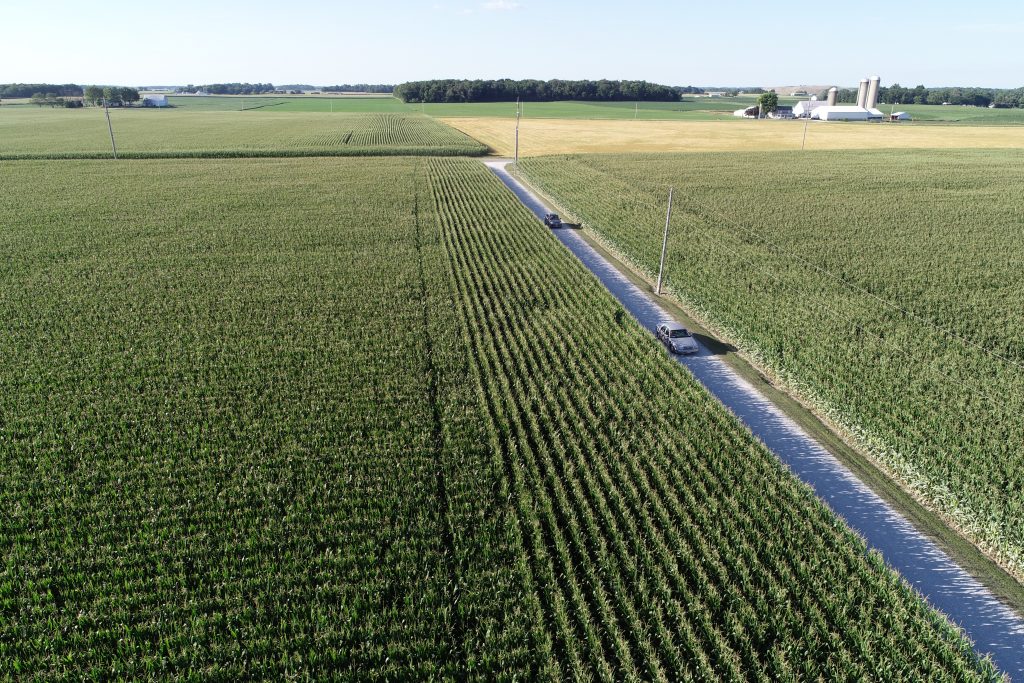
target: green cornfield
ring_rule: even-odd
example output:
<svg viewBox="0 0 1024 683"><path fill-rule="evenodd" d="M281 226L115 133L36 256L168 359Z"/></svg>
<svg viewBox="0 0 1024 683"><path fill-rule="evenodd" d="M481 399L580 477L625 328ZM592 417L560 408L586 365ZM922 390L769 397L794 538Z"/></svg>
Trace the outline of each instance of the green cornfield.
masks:
<svg viewBox="0 0 1024 683"><path fill-rule="evenodd" d="M422 114L374 112L364 113L279 112L261 109L240 111L194 111L174 109L115 109L110 112L119 158L214 158L312 156L449 155L483 155L488 148L459 131ZM0 108L0 159L56 159L103 158L112 156L111 140L102 108L68 109Z"/></svg>
<svg viewBox="0 0 1024 683"><path fill-rule="evenodd" d="M598 239L651 277L658 267L668 187L675 186L675 202L667 264L668 290L840 426L902 482L1003 562L1018 578L1024 576L1024 280L1024 245L1024 156L1016 150L932 152L864 152L556 157L531 159L520 164L527 177L590 228Z"/></svg>
<svg viewBox="0 0 1024 683"><path fill-rule="evenodd" d="M478 162L457 159L379 158L0 162L0 411L0 679L680 680L923 679L992 680L997 674L945 618L930 608L693 380ZM584 328L586 345L566 332Z"/></svg>

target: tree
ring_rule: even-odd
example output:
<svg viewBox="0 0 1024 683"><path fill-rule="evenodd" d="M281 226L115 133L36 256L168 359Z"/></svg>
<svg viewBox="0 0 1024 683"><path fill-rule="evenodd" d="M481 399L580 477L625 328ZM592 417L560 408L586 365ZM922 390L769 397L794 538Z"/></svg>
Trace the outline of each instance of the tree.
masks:
<svg viewBox="0 0 1024 683"><path fill-rule="evenodd" d="M85 88L84 91L84 99L93 105L97 105L103 98L103 88L93 85Z"/></svg>
<svg viewBox="0 0 1024 683"><path fill-rule="evenodd" d="M776 111L778 107L778 97L777 93L773 91L769 91L759 96L758 101L762 114L768 114Z"/></svg>
<svg viewBox="0 0 1024 683"><path fill-rule="evenodd" d="M140 94L136 88L130 87L121 87L115 89L117 93L117 98L125 105L130 105L140 100L141 99Z"/></svg>

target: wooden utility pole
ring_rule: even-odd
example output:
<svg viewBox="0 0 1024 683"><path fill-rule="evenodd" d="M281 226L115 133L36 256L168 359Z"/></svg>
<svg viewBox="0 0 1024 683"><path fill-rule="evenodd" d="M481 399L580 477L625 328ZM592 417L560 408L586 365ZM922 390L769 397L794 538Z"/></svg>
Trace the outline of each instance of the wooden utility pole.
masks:
<svg viewBox="0 0 1024 683"><path fill-rule="evenodd" d="M104 98L104 107L106 118L108 125L108 129L112 145L113 155L114 160L118 159L117 154L116 145L111 122L106 98Z"/></svg>
<svg viewBox="0 0 1024 683"><path fill-rule="evenodd" d="M670 186L668 201L668 205L663 237L663 247L662 247L656 291L659 296L662 292L662 285L667 247L667 243L672 207L673 188Z"/></svg>
<svg viewBox="0 0 1024 683"><path fill-rule="evenodd" d="M516 120L515 133L515 158L514 163L517 170L518 168L519 146L519 128L521 109L520 100L517 96Z"/></svg>

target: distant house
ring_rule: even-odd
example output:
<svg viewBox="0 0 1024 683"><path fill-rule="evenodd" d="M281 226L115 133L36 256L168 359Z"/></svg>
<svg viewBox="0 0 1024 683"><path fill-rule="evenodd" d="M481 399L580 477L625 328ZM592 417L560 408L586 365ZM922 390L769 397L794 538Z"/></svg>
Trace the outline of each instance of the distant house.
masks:
<svg viewBox="0 0 1024 683"><path fill-rule="evenodd" d="M711 98L720 98L727 94L723 91L716 91L714 92L706 92L704 96Z"/></svg>
<svg viewBox="0 0 1024 683"><path fill-rule="evenodd" d="M143 97L142 101L143 107L168 107L167 95L163 94L148 94Z"/></svg>
<svg viewBox="0 0 1024 683"><path fill-rule="evenodd" d="M796 97L804 97L809 96L807 92L803 90L795 90L791 92L791 96Z"/></svg>
<svg viewBox="0 0 1024 683"><path fill-rule="evenodd" d="M906 112L894 112L890 117L890 121L907 121L912 120L911 115Z"/></svg>
<svg viewBox="0 0 1024 683"><path fill-rule="evenodd" d="M768 114L769 118L778 119L790 119L794 118L794 108L791 106L778 105L774 111Z"/></svg>

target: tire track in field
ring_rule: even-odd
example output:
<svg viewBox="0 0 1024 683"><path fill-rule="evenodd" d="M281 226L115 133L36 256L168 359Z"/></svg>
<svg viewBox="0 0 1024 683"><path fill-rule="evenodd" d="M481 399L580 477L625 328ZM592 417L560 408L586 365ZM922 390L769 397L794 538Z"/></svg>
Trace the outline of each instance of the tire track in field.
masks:
<svg viewBox="0 0 1024 683"><path fill-rule="evenodd" d="M453 671L462 672L466 670L465 629L458 605L459 595L459 575L456 565L455 535L452 526L450 504L444 459L444 436L441 413L438 403L438 372L434 358L434 350L429 321L430 310L423 253L423 228L419 207L421 162L415 170L413 197L413 216L423 326L424 354L427 377L427 392L431 415L431 447L434 453L435 470L435 485L439 511L446 580L444 591L451 609L451 626L449 656Z"/></svg>

